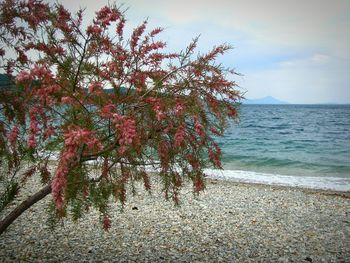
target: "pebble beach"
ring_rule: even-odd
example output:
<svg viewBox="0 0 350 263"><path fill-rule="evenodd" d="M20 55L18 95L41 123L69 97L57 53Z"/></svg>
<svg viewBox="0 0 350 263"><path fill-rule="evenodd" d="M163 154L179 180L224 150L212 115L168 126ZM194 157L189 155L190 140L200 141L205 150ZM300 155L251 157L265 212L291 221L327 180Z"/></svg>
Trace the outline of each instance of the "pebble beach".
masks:
<svg viewBox="0 0 350 263"><path fill-rule="evenodd" d="M176 207L173 202L164 200L160 185L155 181L150 195L140 186L135 196L129 195L123 211L118 204L111 203L112 228L106 233L101 227L99 214L92 209L76 222L69 219L52 230L47 225L47 214L45 210L51 196L47 197L28 210L12 224L0 237L0 262L7 262L350 262L350 194L257 184L247 184L221 180L208 179L205 191L198 196L194 196L189 184L185 186L180 197L181 205ZM33 180L31 188L21 194L24 196L39 187ZM5 210L0 215L2 219L9 210Z"/></svg>

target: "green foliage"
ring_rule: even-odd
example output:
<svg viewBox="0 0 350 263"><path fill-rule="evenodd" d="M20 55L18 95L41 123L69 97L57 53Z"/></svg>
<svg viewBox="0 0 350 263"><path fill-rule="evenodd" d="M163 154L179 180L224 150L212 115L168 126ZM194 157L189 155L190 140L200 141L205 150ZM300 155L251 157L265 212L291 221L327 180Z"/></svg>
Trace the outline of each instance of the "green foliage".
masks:
<svg viewBox="0 0 350 263"><path fill-rule="evenodd" d="M113 189L113 185L111 184L107 184L107 183L103 181L99 182L99 183L90 185L88 201L98 210L102 213L105 213L107 209L110 195L112 194Z"/></svg>
<svg viewBox="0 0 350 263"><path fill-rule="evenodd" d="M72 217L73 221L76 221L82 217L83 213L86 209L86 207L89 207L86 204L86 200L84 200L81 198L76 198L71 200L70 209L70 210Z"/></svg>
<svg viewBox="0 0 350 263"><path fill-rule="evenodd" d="M46 225L50 228L49 229L53 231L57 226L59 223L63 223L62 219L65 212L66 211L61 211L61 215L57 210L55 204L52 199L50 201L46 208L46 212L48 216L46 221Z"/></svg>
<svg viewBox="0 0 350 263"><path fill-rule="evenodd" d="M19 190L19 186L17 182L13 181L10 181L5 183L4 189L0 194L0 212L10 203L13 201L18 193Z"/></svg>

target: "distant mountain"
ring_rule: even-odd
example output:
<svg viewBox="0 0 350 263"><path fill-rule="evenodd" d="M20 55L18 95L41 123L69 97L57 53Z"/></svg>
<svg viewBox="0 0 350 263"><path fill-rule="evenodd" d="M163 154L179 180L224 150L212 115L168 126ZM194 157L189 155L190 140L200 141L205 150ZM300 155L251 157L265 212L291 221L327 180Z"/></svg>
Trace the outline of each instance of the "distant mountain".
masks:
<svg viewBox="0 0 350 263"><path fill-rule="evenodd" d="M243 104L288 104L288 102L282 101L279 100L271 96L266 96L266 97L258 99L247 99L243 100Z"/></svg>

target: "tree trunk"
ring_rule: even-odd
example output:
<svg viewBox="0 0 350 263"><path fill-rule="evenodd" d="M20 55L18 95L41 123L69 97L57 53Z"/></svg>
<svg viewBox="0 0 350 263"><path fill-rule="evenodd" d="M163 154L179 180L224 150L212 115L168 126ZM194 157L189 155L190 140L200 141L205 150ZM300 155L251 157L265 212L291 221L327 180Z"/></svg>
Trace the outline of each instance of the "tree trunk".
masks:
<svg viewBox="0 0 350 263"><path fill-rule="evenodd" d="M45 197L50 193L51 193L51 184L48 184L36 193L29 197L19 205L8 215L1 221L0 222L0 235L6 230L8 226L12 224L14 220L15 220L24 212L33 205Z"/></svg>

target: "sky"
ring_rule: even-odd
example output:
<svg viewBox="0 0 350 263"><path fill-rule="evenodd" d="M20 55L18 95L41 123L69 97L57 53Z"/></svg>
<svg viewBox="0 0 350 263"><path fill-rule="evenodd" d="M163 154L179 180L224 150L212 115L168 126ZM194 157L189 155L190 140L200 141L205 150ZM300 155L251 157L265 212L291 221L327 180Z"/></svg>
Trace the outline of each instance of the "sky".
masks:
<svg viewBox="0 0 350 263"><path fill-rule="evenodd" d="M232 68L243 75L235 78L246 98L253 99L269 96L291 103L350 103L350 0L267 0L263 1L257 0L176 0L172 1L162 0L126 0L116 2L122 5L126 10L127 25L130 30L140 24L144 19L148 19L149 30L155 27L162 27L166 29L160 37L167 42L169 50L184 50L193 38L200 35L198 50L202 52L209 51L213 46L225 43L231 44L235 48L218 60L225 66ZM81 7L86 7L86 18L91 19L96 10L108 3L108 1L80 0L76 1L68 0L60 0L68 9L75 10Z"/></svg>

